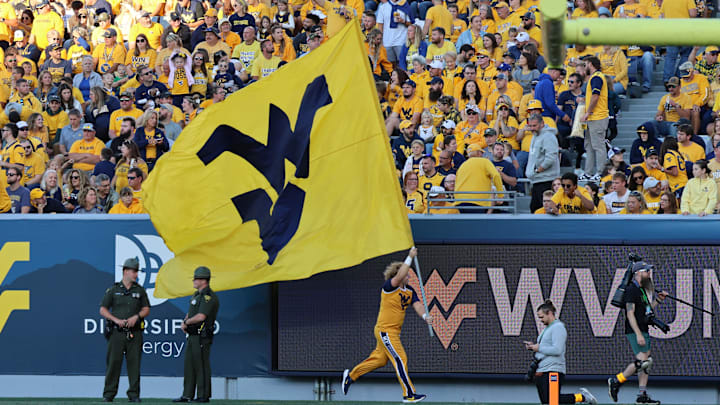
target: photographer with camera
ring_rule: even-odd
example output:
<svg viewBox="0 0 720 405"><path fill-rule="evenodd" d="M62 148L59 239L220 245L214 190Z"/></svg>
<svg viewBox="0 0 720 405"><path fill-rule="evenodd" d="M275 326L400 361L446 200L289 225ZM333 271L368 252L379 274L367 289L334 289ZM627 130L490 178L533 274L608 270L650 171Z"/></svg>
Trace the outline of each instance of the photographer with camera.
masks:
<svg viewBox="0 0 720 405"><path fill-rule="evenodd" d="M653 287L650 272L654 267L646 262L639 261L632 264L631 270L633 276L631 282L626 284L623 299L625 305L624 309L626 314L625 328L626 336L629 341L635 356L635 361L629 364L624 371L608 379L609 393L614 402L618 402L618 393L620 388L633 374L638 373L639 391L636 401L637 404L660 404L660 401L650 399L646 389L649 376L649 371L653 363L650 353L650 337L647 328L652 325L667 333L669 327L655 318L653 309L664 300L667 295L664 291L658 292L654 299L652 295Z"/></svg>
<svg viewBox="0 0 720 405"><path fill-rule="evenodd" d="M533 361L528 372L528 380L535 382L541 404L549 404L550 372L557 372L559 376L559 392L563 384L566 371L566 362L565 358L567 335L567 331L564 324L555 317L556 310L551 300L547 300L537 308L537 316L545 326L536 343L524 342L526 349L533 352ZM559 404L566 404L585 403L594 405L598 404L595 398L586 388L580 388L580 393L574 394L559 394Z"/></svg>

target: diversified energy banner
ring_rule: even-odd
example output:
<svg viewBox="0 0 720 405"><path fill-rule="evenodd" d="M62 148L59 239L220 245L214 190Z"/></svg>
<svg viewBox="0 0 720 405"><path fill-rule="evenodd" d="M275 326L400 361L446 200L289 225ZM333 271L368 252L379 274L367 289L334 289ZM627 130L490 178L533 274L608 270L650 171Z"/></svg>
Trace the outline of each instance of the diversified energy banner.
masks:
<svg viewBox="0 0 720 405"><path fill-rule="evenodd" d="M569 375L607 375L616 373L634 359L624 333L624 314L609 303L626 270L628 253L637 252L658 269L653 273L656 286L679 298L711 311L719 312L720 285L717 272L720 261L720 247L706 246L474 245L420 245L419 256L430 311L434 319L435 337L431 338L422 320L409 308L402 334L411 372L453 374L522 374L532 359L521 342L536 339L543 326L537 321L535 310L547 297L553 300L568 331L567 359ZM279 283L277 303L277 343L274 368L281 372L339 372L362 361L376 345L373 335L383 281L382 270L392 260L404 260L402 253L375 259L349 270L319 274L308 280ZM667 299L657 312L657 317L671 326L668 335L652 328L653 375L718 378L720 367L718 360L720 320ZM412 274L411 283L419 293L417 278ZM380 371L392 371L387 366Z"/></svg>
<svg viewBox="0 0 720 405"><path fill-rule="evenodd" d="M155 299L152 294L158 269L173 256L156 232L148 219L110 219L106 216L51 216L16 216L4 216L0 222L0 346L7 348L0 365L0 374L101 375L105 372L106 342L103 334L104 320L99 314L99 305L105 290L122 276L121 264L127 257L138 257L140 264L139 283L147 289L151 304L151 310L144 335L142 375L182 376L185 338L180 326L188 307L189 297L170 300ZM218 293L221 304L215 328L216 332L211 359L213 374L217 376L266 376L269 368L271 303L268 285Z"/></svg>

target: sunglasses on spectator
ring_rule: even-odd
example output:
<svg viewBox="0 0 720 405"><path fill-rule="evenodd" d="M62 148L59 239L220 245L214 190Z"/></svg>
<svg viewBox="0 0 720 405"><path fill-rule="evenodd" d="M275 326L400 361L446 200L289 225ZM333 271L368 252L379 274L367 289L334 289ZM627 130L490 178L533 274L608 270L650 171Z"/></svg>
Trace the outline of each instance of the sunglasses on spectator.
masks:
<svg viewBox="0 0 720 405"><path fill-rule="evenodd" d="M574 80L568 80L568 84L573 84L577 81Z"/></svg>
<svg viewBox="0 0 720 405"><path fill-rule="evenodd" d="M192 58L195 60L203 60L204 58L200 56Z"/></svg>
<svg viewBox="0 0 720 405"><path fill-rule="evenodd" d="M507 107L501 107L500 106L499 111L507 111L510 109Z"/></svg>
<svg viewBox="0 0 720 405"><path fill-rule="evenodd" d="M30 130L26 127L22 128L18 128L18 131L26 131Z"/></svg>
<svg viewBox="0 0 720 405"><path fill-rule="evenodd" d="M129 180L133 180L137 178L136 176L128 176L127 179Z"/></svg>
<svg viewBox="0 0 720 405"><path fill-rule="evenodd" d="M80 14L79 13L78 18L81 19L87 18L87 15L85 14Z"/></svg>
<svg viewBox="0 0 720 405"><path fill-rule="evenodd" d="M8 62L10 63L14 63L18 60L14 59L8 59Z"/></svg>
<svg viewBox="0 0 720 405"><path fill-rule="evenodd" d="M637 181L641 181L644 180L645 177L641 175L642 176L634 176L633 179Z"/></svg>
<svg viewBox="0 0 720 405"><path fill-rule="evenodd" d="M77 176L72 176L69 178L74 179L78 179L81 177Z"/></svg>
<svg viewBox="0 0 720 405"><path fill-rule="evenodd" d="M146 40L141 38L136 39L136 42L140 42L142 43L146 42Z"/></svg>
<svg viewBox="0 0 720 405"><path fill-rule="evenodd" d="M469 111L467 112L466 113L466 114L471 115L477 115L478 113L474 111Z"/></svg>
<svg viewBox="0 0 720 405"><path fill-rule="evenodd" d="M27 150L32 150L32 146L25 146L24 149Z"/></svg>
<svg viewBox="0 0 720 405"><path fill-rule="evenodd" d="M563 188L568 189L573 187L573 184L571 184L563 183L562 186Z"/></svg>
<svg viewBox="0 0 720 405"><path fill-rule="evenodd" d="M15 173L12 173L8 172L6 176L8 177L12 176L16 176L19 174Z"/></svg>
<svg viewBox="0 0 720 405"><path fill-rule="evenodd" d="M675 88L678 86L672 85L667 85L668 90L669 89L671 88Z"/></svg>

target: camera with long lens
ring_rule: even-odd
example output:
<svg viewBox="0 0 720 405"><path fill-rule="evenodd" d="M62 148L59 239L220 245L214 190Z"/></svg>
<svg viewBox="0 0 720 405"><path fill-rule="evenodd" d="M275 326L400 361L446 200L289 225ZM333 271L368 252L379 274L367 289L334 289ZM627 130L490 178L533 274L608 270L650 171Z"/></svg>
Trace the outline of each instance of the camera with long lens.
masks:
<svg viewBox="0 0 720 405"><path fill-rule="evenodd" d="M670 326L665 323L656 317L654 313L650 312L652 313L647 314L646 317L647 324L650 326L656 327L666 334L670 331Z"/></svg>
<svg viewBox="0 0 720 405"><path fill-rule="evenodd" d="M539 366L539 362L540 362L537 358L533 357L533 359L528 368L528 370L526 374L525 379L528 383L534 381L535 375Z"/></svg>
<svg viewBox="0 0 720 405"><path fill-rule="evenodd" d="M628 258L629 262L630 262L623 278L611 301L612 305L619 308L623 309L625 304L624 300L624 296L625 290L631 281L633 276L633 272L632 270L635 263L641 262L643 258L634 252L629 254Z"/></svg>

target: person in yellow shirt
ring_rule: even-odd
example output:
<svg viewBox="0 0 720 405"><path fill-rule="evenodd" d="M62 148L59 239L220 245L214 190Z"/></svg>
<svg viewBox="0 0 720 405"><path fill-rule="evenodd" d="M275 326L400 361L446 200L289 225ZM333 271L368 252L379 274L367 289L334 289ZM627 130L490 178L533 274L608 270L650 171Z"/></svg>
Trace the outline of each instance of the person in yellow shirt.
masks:
<svg viewBox="0 0 720 405"><path fill-rule="evenodd" d="M524 13L521 18L523 30L529 34L529 42L534 43L536 46L540 54L544 54L544 49L542 39L542 32L540 28L536 25L535 13L529 11Z"/></svg>
<svg viewBox="0 0 720 405"><path fill-rule="evenodd" d="M586 18L599 18L598 10L593 0L575 0L575 7L572 14L571 19Z"/></svg>
<svg viewBox="0 0 720 405"><path fill-rule="evenodd" d="M489 123L489 127L494 129L498 134L500 142L508 143L514 151L520 151L520 145L517 139L517 134L519 126L517 121L510 113L511 106L508 105L506 101L502 101L498 104L495 118Z"/></svg>
<svg viewBox="0 0 720 405"><path fill-rule="evenodd" d="M243 42L239 35L231 30L232 28L232 24L228 18L223 18L219 24L219 28L221 39L224 42L234 51L234 48L238 45Z"/></svg>
<svg viewBox="0 0 720 405"><path fill-rule="evenodd" d="M578 178L576 174L571 172L563 174L561 178L562 188L553 195L552 200L555 205L552 214L590 214L594 213L596 208L591 195L584 187L578 187Z"/></svg>
<svg viewBox="0 0 720 405"><path fill-rule="evenodd" d="M5 110L0 115L0 120L3 124L8 122L10 117L5 113L14 110L19 113L21 120L27 120L32 113L40 113L42 110L42 104L30 91L30 86L28 81L24 79L18 79L15 83L15 92L9 99Z"/></svg>
<svg viewBox="0 0 720 405"><path fill-rule="evenodd" d="M532 213L535 214L549 214L554 215L554 212L557 208L555 204L552 199L555 193L551 190L547 190L543 192L543 207L539 208Z"/></svg>
<svg viewBox="0 0 720 405"><path fill-rule="evenodd" d="M604 46L603 51L597 55L601 62L602 67L601 68L602 73L613 79L613 91L618 94L624 94L627 88L628 82L628 61L622 50L615 46Z"/></svg>
<svg viewBox="0 0 720 405"><path fill-rule="evenodd" d="M449 30L450 41L454 44L458 42L459 36L469 28L466 22L458 17L459 13L458 6L457 4L448 4L448 10L452 17L452 24L450 32Z"/></svg>
<svg viewBox="0 0 720 405"><path fill-rule="evenodd" d="M411 170L406 173L404 177L404 192L406 196L405 201L405 206L408 214L419 214L425 212L425 194L418 189L419 185L419 179L418 174Z"/></svg>
<svg viewBox="0 0 720 405"><path fill-rule="evenodd" d="M279 64L282 60L278 57L273 55L274 50L274 46L271 40L268 39L261 42L260 46L261 54L257 56L253 62L250 75L253 80L259 80L268 76L277 70Z"/></svg>
<svg viewBox="0 0 720 405"><path fill-rule="evenodd" d="M431 42L428 46L426 53L426 59L428 62L437 60L444 64L444 55L448 52L456 52L455 46L452 42L445 40L446 32L443 27L437 27L432 30L430 38Z"/></svg>
<svg viewBox="0 0 720 405"><path fill-rule="evenodd" d="M712 116L711 109L707 106L711 99L712 91L708 80L704 75L695 73L693 63L688 61L681 64L679 70L679 74L681 78L680 92L690 97L693 104L690 116L694 132L697 134L702 127L704 129L711 120Z"/></svg>
<svg viewBox="0 0 720 405"><path fill-rule="evenodd" d="M17 25L17 15L14 8L10 2L2 2L0 5L0 41L12 42L11 33L12 33L11 28Z"/></svg>
<svg viewBox="0 0 720 405"><path fill-rule="evenodd" d="M686 162L693 164L697 161L702 160L706 157L704 148L698 144L692 141L693 131L692 127L686 124L678 125L677 132L678 148Z"/></svg>
<svg viewBox="0 0 720 405"><path fill-rule="evenodd" d="M101 10L97 16L96 21L99 25L92 30L91 39L93 49L98 46L104 43L105 34L108 29L114 29L116 34L118 43L125 43L122 34L118 27L111 24L110 17L108 14Z"/></svg>
<svg viewBox="0 0 720 405"><path fill-rule="evenodd" d="M478 147L473 145L468 152L468 158L460 167L457 172L456 185L455 190L459 192L480 191L487 192L491 192L493 187L498 194L460 194L456 195L456 199L478 199L503 198L502 190L504 190L501 177L495 166L489 159L481 157L483 153L482 149L475 149ZM492 213L492 209L493 203L489 201L479 201L475 202L462 202L457 204L460 213L481 213L483 212ZM484 211L478 210L477 207L484 207Z"/></svg>
<svg viewBox="0 0 720 405"><path fill-rule="evenodd" d="M114 28L110 28L105 31L104 37L106 41L96 47L93 52L93 59L96 66L96 71L101 74L108 73L114 73L117 69L118 65L124 63L126 59L126 51L124 45L117 43L117 33Z"/></svg>
<svg viewBox="0 0 720 405"><path fill-rule="evenodd" d="M20 181L20 184L26 187L30 187L39 185L46 167L44 157L39 153L35 152L32 143L28 140L20 142L20 147L24 150L22 162L17 162L23 165L23 169L22 177Z"/></svg>
<svg viewBox="0 0 720 405"><path fill-rule="evenodd" d="M476 54L477 58L476 75L478 81L483 81L489 86L492 81L495 80L495 77L498 73L497 69L494 63L491 62L491 56L488 51L484 49L479 49Z"/></svg>
<svg viewBox="0 0 720 405"><path fill-rule="evenodd" d="M256 22L259 22L263 17L267 17L272 19L273 15L269 7L263 1L255 0L247 0L248 5L247 12L252 15Z"/></svg>
<svg viewBox="0 0 720 405"><path fill-rule="evenodd" d="M656 179L662 183L663 188L666 188L668 184L668 180L663 168L659 159L659 151L654 147L650 147L645 151L644 161L640 165L644 170L648 177L652 177Z"/></svg>
<svg viewBox="0 0 720 405"><path fill-rule="evenodd" d="M669 92L661 98L655 118L656 126L658 130L658 135L665 136L669 135L674 136L677 128L673 124L677 122L682 118L689 119L693 104L692 99L687 95L681 93L680 86L680 80L676 77L671 77L666 86Z"/></svg>
<svg viewBox="0 0 720 405"><path fill-rule="evenodd" d="M327 23L326 36L329 38L335 35L350 21L357 18L357 16L363 12L351 6L347 0L338 0L334 1L326 0L311 0L310 2L318 5L327 17Z"/></svg>
<svg viewBox="0 0 720 405"><path fill-rule="evenodd" d="M698 214L700 217L713 214L717 204L717 186L715 180L709 176L711 171L706 160L703 159L696 162L693 166L693 178L689 180L683 191L680 210L683 215Z"/></svg>
<svg viewBox="0 0 720 405"><path fill-rule="evenodd" d="M124 187L120 192L120 201L114 206L110 209L109 214L141 214L145 212L141 201L134 197L132 190L128 187Z"/></svg>
<svg viewBox="0 0 720 405"><path fill-rule="evenodd" d="M252 69L253 61L257 59L261 53L260 45L260 41L257 41L255 34L255 27L249 26L244 28L242 34L244 40L234 48L231 58L239 60L242 64L241 69L237 69L247 71L248 77Z"/></svg>
<svg viewBox="0 0 720 405"><path fill-rule="evenodd" d="M35 44L39 49L43 50L48 46L47 33L53 29L57 30L62 38L64 34L64 23L61 17L53 11L48 1L49 0L41 0L35 7L37 14L32 24L32 29L30 33L29 44Z"/></svg>
<svg viewBox="0 0 720 405"><path fill-rule="evenodd" d="M509 31L511 27L516 27L521 25L521 22L518 16L511 14L509 6L505 1L500 1L494 6L497 13L497 18L495 19L496 33L502 35L502 43L506 43L509 38Z"/></svg>
<svg viewBox="0 0 720 405"><path fill-rule="evenodd" d="M95 166L101 159L101 151L105 146L102 141L101 141L94 136L96 132L92 123L86 123L82 125L83 133L83 139L74 142L70 149L68 157L74 161L73 168L88 172L92 172Z"/></svg>
<svg viewBox="0 0 720 405"><path fill-rule="evenodd" d="M60 132L62 128L69 124L69 119L68 114L62 107L60 96L56 94L53 94L48 97L48 104L46 110L42 112L43 120L47 128L49 136L49 148L50 150L56 139L60 140Z"/></svg>
<svg viewBox="0 0 720 405"><path fill-rule="evenodd" d="M124 118L129 117L137 121L137 120L143 113L143 111L135 107L133 102L134 98L130 92L124 92L119 96L120 106L121 108L112 112L110 116L109 130L108 132L110 139L116 138L120 132L121 125Z"/></svg>
<svg viewBox="0 0 720 405"><path fill-rule="evenodd" d="M669 186L669 190L675 193L678 200L682 194L682 190L688 181L687 171L685 159L679 151L679 147L676 137L669 136L664 138L660 153L665 173L668 179Z"/></svg>
<svg viewBox="0 0 720 405"><path fill-rule="evenodd" d="M144 34L148 42L149 47L156 49L161 49L162 47L161 37L164 29L161 24L152 21L150 12L144 10L140 15L138 22L131 27L128 44L130 51L136 47L136 40L139 34Z"/></svg>
<svg viewBox="0 0 720 405"><path fill-rule="evenodd" d="M150 45L147 36L143 33L139 33L135 39L135 47L128 52L125 59L125 64L129 66L134 74L139 66L156 66L157 53Z"/></svg>
<svg viewBox="0 0 720 405"><path fill-rule="evenodd" d="M6 213L11 211L12 205L12 201L9 196L6 190L8 186L5 170L0 170L0 213Z"/></svg>
<svg viewBox="0 0 720 405"><path fill-rule="evenodd" d="M648 211L652 214L657 214L660 207L660 202L662 191L662 183L654 177L650 176L643 181L643 196L645 200Z"/></svg>
<svg viewBox="0 0 720 405"><path fill-rule="evenodd" d="M393 107L393 110L390 116L386 121L386 127L388 134L392 134L398 127L400 121L407 120L411 121L414 126L417 127L420 121L420 116L424 108L423 101L416 93L416 83L411 80L406 80L402 85L403 96L398 99Z"/></svg>
<svg viewBox="0 0 720 405"><path fill-rule="evenodd" d="M630 191L626 202L626 206L619 211L619 214L652 214L652 212L648 209L647 204L643 196L643 194L638 191Z"/></svg>
<svg viewBox="0 0 720 405"><path fill-rule="evenodd" d="M79 26L72 29L72 38L73 44L67 49L67 59L71 61L73 67L72 73L75 75L82 72L82 60L84 55L91 55L92 46L90 44L88 32L84 27Z"/></svg>
<svg viewBox="0 0 720 405"><path fill-rule="evenodd" d="M427 11L423 28L423 32L424 36L428 36L431 31L439 27L443 29L443 34L448 34L452 32L452 27L454 18L450 12L444 5L444 0L432 0L433 6L429 9Z"/></svg>
<svg viewBox="0 0 720 405"><path fill-rule="evenodd" d="M228 45L220 40L221 36L217 28L210 27L205 29L205 40L196 45L195 52L200 49L205 49L209 57L207 68L209 72L214 66L214 56L217 51L224 51L228 56L232 54L232 51Z"/></svg>
<svg viewBox="0 0 720 405"><path fill-rule="evenodd" d="M502 102L509 105L509 107L515 111L519 108L520 102L522 95L522 88L513 90L509 89L508 82L509 77L508 74L503 72L496 75L495 83L495 87L485 100L486 104L484 107L485 119L488 121L495 119L495 112L499 107ZM510 101L510 102L502 101L507 97Z"/></svg>
<svg viewBox="0 0 720 405"><path fill-rule="evenodd" d="M483 149L488 146L485 137L489 126L484 122L480 120L479 109L477 105L472 104L468 104L464 111L466 119L460 122L455 129L456 136L458 141L458 152L463 153L468 145L476 145Z"/></svg>
<svg viewBox="0 0 720 405"><path fill-rule="evenodd" d="M417 250L414 246L410 250L404 263L398 262L391 263L385 268L384 275L385 281L382 289L379 312L374 330L374 334L377 342L375 348L369 357L351 370L344 370L343 375L342 391L346 396L351 384L365 374L386 365L388 361L392 363L403 392L403 402L410 403L422 401L427 395L417 393L409 377L407 364L407 357L400 338L401 329L404 322L406 309L411 306L422 319L428 323L432 324L432 317L426 312L415 291L408 283L410 279L409 272L413 259L417 254Z"/></svg>
<svg viewBox="0 0 720 405"><path fill-rule="evenodd" d="M295 52L295 48L292 43L292 41L286 34L281 24L273 24L270 28L271 35L270 35L275 51L273 54L286 62L292 62L298 56Z"/></svg>

